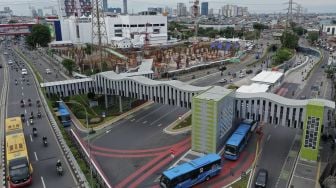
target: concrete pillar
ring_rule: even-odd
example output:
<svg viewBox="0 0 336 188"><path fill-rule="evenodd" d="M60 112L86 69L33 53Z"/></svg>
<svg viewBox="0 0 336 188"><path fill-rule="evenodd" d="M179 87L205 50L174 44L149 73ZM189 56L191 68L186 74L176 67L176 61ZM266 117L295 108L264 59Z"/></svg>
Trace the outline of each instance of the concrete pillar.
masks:
<svg viewBox="0 0 336 188"><path fill-rule="evenodd" d="M119 97L119 110L122 114L123 110L122 105L122 100L121 96L117 96Z"/></svg>

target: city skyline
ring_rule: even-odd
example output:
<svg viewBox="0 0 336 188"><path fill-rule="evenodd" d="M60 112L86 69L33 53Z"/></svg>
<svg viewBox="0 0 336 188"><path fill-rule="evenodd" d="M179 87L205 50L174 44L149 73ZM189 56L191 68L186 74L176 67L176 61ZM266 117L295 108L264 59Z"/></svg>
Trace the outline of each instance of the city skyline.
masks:
<svg viewBox="0 0 336 188"><path fill-rule="evenodd" d="M240 6L245 6L249 8L249 12L254 13L266 13L281 12L286 13L285 9L287 8L286 1L274 3L261 3L257 0L244 0L240 2L236 2L232 0L222 2L214 0L209 0L207 1L200 1L200 3L205 2L209 2L209 9L213 8L215 13L219 6L220 7L227 4L232 4ZM36 0L22 1L20 0L15 2L7 0L1 0L0 5L0 10L7 6L11 7L15 15L23 15L27 16L31 15L31 11L29 10L29 6L35 7L36 9L43 8L47 6L53 6L58 10L57 1L58 0L54 0L46 2L41 0ZM178 2L184 3L188 8L192 4L185 0L172 0L168 2L162 1L163 2L152 0L128 0L128 13L135 13L141 11L147 10L148 7L163 7L168 6L171 8L176 8ZM301 4L305 8L311 13L326 13L333 12L336 5L336 2L333 0L323 0L323 6L320 1L306 0L295 0L296 3ZM108 6L114 8L118 7L123 8L123 0L108 0Z"/></svg>

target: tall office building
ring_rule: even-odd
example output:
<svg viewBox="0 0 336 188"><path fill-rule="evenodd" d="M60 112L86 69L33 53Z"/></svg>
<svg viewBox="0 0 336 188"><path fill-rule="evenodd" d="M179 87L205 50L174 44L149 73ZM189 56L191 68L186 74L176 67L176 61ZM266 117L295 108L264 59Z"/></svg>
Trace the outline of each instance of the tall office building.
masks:
<svg viewBox="0 0 336 188"><path fill-rule="evenodd" d="M103 11L106 12L108 11L108 1L107 0L103 0Z"/></svg>
<svg viewBox="0 0 336 188"><path fill-rule="evenodd" d="M202 2L201 5L201 15L203 15L207 16L208 14L208 2Z"/></svg>
<svg viewBox="0 0 336 188"><path fill-rule="evenodd" d="M43 10L42 9L38 9L37 12L37 13L39 17L43 17Z"/></svg>
<svg viewBox="0 0 336 188"><path fill-rule="evenodd" d="M91 0L64 0L64 12L66 17L72 16L72 15L81 17L82 16L84 15L87 16L91 14Z"/></svg>
<svg viewBox="0 0 336 188"><path fill-rule="evenodd" d="M38 14L35 8L36 7L32 7L31 9L32 13L32 17L34 18L38 16Z"/></svg>
<svg viewBox="0 0 336 188"><path fill-rule="evenodd" d="M160 7L149 7L148 10L150 12L154 12L163 13L163 11L164 9Z"/></svg>
<svg viewBox="0 0 336 188"><path fill-rule="evenodd" d="M123 11L124 9L123 13L126 14L128 13L127 8L127 0L123 0Z"/></svg>
<svg viewBox="0 0 336 188"><path fill-rule="evenodd" d="M185 4L183 3L178 3L177 6L177 16L187 16L187 8Z"/></svg>

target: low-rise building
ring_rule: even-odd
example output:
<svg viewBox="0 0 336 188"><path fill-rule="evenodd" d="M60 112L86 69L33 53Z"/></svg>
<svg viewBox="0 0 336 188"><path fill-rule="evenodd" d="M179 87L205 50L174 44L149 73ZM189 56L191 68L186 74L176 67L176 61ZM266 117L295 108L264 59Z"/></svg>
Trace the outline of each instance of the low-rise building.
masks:
<svg viewBox="0 0 336 188"><path fill-rule="evenodd" d="M250 80L254 82L255 83L265 84L269 85L269 90L272 90L278 87L281 83L284 78L284 73L277 71L262 71Z"/></svg>

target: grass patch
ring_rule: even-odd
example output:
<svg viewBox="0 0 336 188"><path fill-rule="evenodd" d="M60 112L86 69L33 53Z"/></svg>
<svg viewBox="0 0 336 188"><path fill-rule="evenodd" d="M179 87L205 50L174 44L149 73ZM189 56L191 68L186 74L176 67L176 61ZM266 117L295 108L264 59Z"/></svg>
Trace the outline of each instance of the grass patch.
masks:
<svg viewBox="0 0 336 188"><path fill-rule="evenodd" d="M230 84L228 87L228 89L232 89L235 90L239 88L240 87L233 84Z"/></svg>
<svg viewBox="0 0 336 188"><path fill-rule="evenodd" d="M242 179L241 179L230 186L233 188L247 188L249 178L250 174L249 172L246 177Z"/></svg>
<svg viewBox="0 0 336 188"><path fill-rule="evenodd" d="M174 127L173 126L173 130L175 130L190 126L191 126L192 115L189 115L189 116L177 125Z"/></svg>

